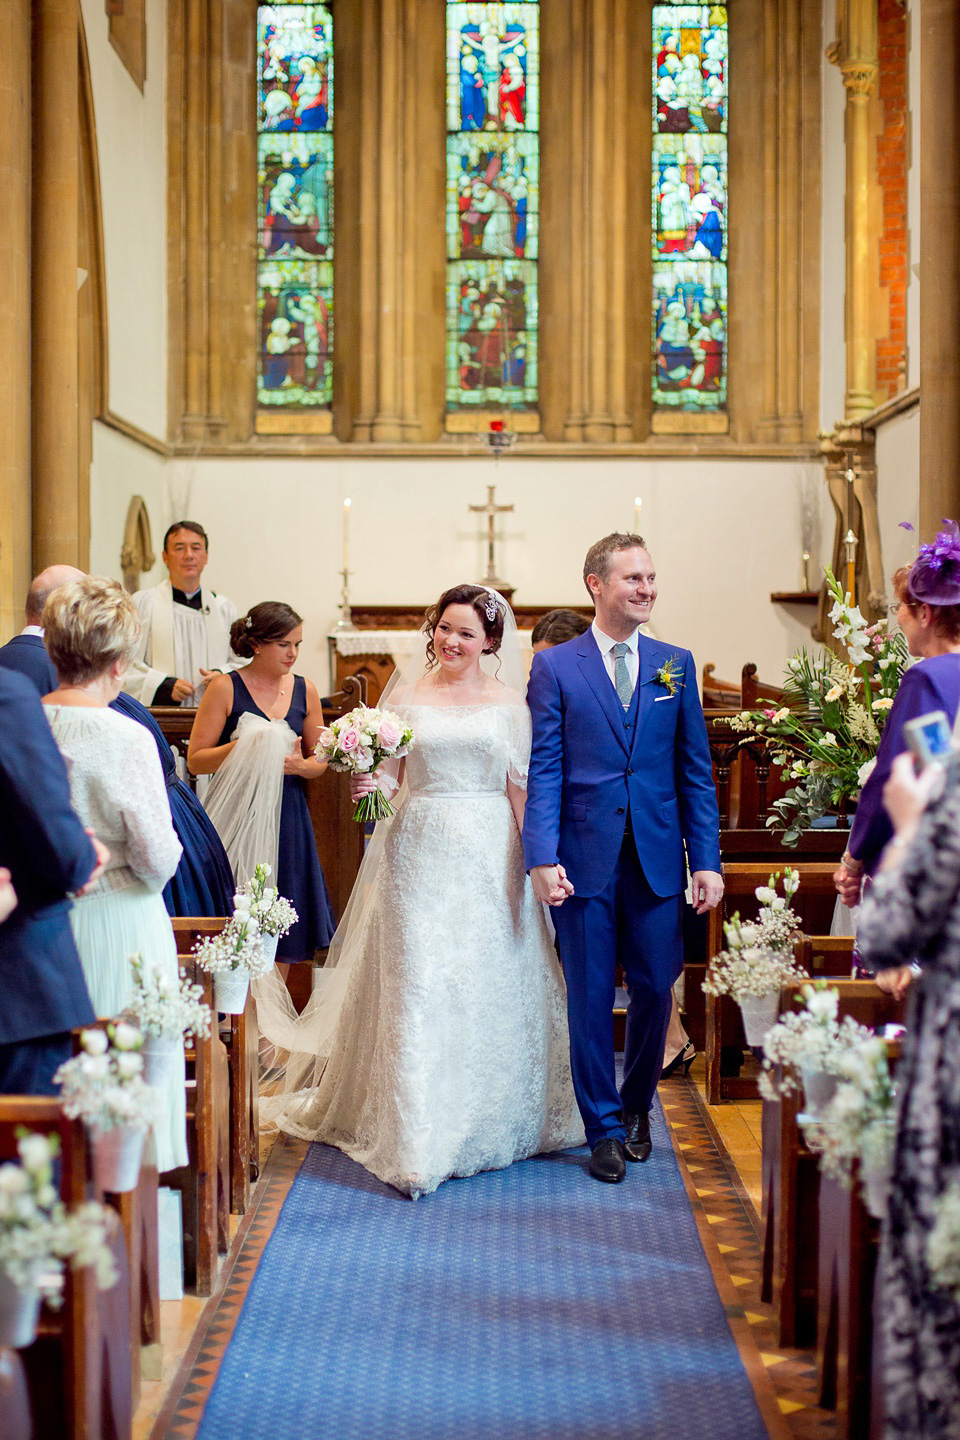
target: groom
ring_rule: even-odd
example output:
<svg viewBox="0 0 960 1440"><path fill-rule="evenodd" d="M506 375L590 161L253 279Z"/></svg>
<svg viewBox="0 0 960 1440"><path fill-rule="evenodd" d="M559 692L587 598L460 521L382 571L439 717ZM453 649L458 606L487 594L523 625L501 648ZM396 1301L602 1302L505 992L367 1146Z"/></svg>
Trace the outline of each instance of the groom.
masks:
<svg viewBox="0 0 960 1440"><path fill-rule="evenodd" d="M681 907L685 885L684 844L692 876L692 895L698 914L717 905L722 895L716 793L692 655L639 634L637 627L649 619L657 594L654 565L641 536L615 533L595 543L587 553L582 576L595 607L595 621L581 637L535 655L527 695L533 719L533 746L523 832L525 859L537 897L553 907L567 990L573 1083L591 1151L590 1174L612 1184L625 1179L626 1160L645 1161L651 1150L649 1112L659 1076L671 1006L671 989L682 968ZM622 1090L616 1088L612 1016L617 962L624 968L629 996Z"/></svg>

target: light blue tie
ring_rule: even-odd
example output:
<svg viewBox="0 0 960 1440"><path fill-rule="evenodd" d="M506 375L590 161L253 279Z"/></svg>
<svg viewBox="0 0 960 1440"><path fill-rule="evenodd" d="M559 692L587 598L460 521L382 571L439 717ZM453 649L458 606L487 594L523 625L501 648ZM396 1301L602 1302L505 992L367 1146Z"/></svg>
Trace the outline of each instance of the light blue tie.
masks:
<svg viewBox="0 0 960 1440"><path fill-rule="evenodd" d="M619 698L624 708L629 708L632 698L633 690L625 658L631 647L625 642L618 642L612 646L612 653L615 659L614 674L615 687Z"/></svg>

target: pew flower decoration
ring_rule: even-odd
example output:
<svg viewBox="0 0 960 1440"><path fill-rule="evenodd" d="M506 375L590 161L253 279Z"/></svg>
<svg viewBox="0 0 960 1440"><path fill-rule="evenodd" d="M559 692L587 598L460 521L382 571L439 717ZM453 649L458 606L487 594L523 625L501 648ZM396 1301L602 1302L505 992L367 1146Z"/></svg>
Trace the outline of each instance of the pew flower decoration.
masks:
<svg viewBox="0 0 960 1440"><path fill-rule="evenodd" d="M241 972L252 979L262 975L272 968L273 958L264 952L259 921L253 910L249 896L239 891L234 900L235 912L218 935L201 940L194 948L197 964L215 976L229 972Z"/></svg>
<svg viewBox="0 0 960 1440"><path fill-rule="evenodd" d="M193 1035L203 1039L210 1035L211 1009L202 1001L203 989L181 974L176 980L145 966L140 954L129 957L134 979L134 993L125 1010L136 1022L143 1035L149 1037L178 1037L182 1035Z"/></svg>
<svg viewBox="0 0 960 1440"><path fill-rule="evenodd" d="M87 1127L101 1133L118 1127L145 1132L151 1127L155 1105L155 1096L143 1078L143 1060L139 1052L144 1040L138 1028L122 1020L107 1026L106 1033L98 1029L81 1031L81 1052L60 1066L53 1077L60 1084L62 1109L69 1118L82 1120Z"/></svg>
<svg viewBox="0 0 960 1440"><path fill-rule="evenodd" d="M100 1203L88 1201L69 1211L60 1198L53 1182L53 1162L59 1151L59 1138L20 1130L18 1144L19 1161L0 1164L0 1270L19 1291L36 1291L51 1308L59 1308L63 1300L64 1271L67 1264L73 1269L93 1266L98 1289L109 1289L119 1276L107 1240L110 1213Z"/></svg>
<svg viewBox="0 0 960 1440"><path fill-rule="evenodd" d="M853 1045L838 1064L840 1082L832 1098L816 1119L802 1121L807 1145L817 1155L820 1170L849 1188L854 1161L859 1163L868 1209L876 1216L882 1216L893 1156L895 1103L895 1089L888 1062L886 1044L881 1037L868 1032L866 1036Z"/></svg>
<svg viewBox="0 0 960 1440"><path fill-rule="evenodd" d="M783 845L795 847L801 834L822 816L858 795L873 767L882 732L909 659L904 635L884 621L869 627L828 567L825 582L834 602L829 614L834 637L846 652L846 663L827 648L810 653L804 648L788 661L783 706L743 712L728 722L734 730L765 745L788 788L785 794L774 802L767 826L783 831Z"/></svg>
<svg viewBox="0 0 960 1440"><path fill-rule="evenodd" d="M800 927L800 921L790 906L799 885L799 872L788 868L783 875L783 896L778 895L776 887L780 872L770 876L768 885L757 887L755 894L760 904L758 920L750 922L742 921L738 911L724 925L727 948L712 959L702 986L705 993L715 996L728 995L736 1001L778 993L784 983L808 979L806 972L794 962L793 944Z"/></svg>
<svg viewBox="0 0 960 1440"><path fill-rule="evenodd" d="M249 901L249 912L258 923L261 934L265 936L280 937L286 934L298 920L298 912L288 899L280 895L277 888L267 883L272 872L270 864L261 863L256 866L253 876L234 896L235 914L245 898Z"/></svg>
<svg viewBox="0 0 960 1440"><path fill-rule="evenodd" d="M927 1237L927 1266L931 1287L950 1293L956 1303L960 1303L960 1181L956 1181L934 1201L934 1223Z"/></svg>
<svg viewBox="0 0 960 1440"><path fill-rule="evenodd" d="M838 1022L838 991L822 980L803 986L797 999L802 1008L782 1016L765 1037L763 1043L764 1060L759 1085L762 1097L774 1101L797 1090L801 1071L837 1078L841 1075L843 1064L852 1049L870 1037L871 1033L848 1016Z"/></svg>
<svg viewBox="0 0 960 1440"><path fill-rule="evenodd" d="M374 772L384 760L401 758L407 754L414 739L414 730L395 713L360 705L321 731L314 752L317 757L326 760L332 770L341 773L360 775ZM379 788L359 800L353 815L354 820L360 823L387 818L394 813L393 806Z"/></svg>

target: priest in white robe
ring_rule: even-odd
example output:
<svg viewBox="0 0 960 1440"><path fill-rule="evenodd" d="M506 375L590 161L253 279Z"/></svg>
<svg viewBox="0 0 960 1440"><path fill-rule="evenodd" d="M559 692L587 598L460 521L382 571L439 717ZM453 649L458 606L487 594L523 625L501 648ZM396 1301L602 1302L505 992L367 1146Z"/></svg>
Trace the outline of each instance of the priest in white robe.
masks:
<svg viewBox="0 0 960 1440"><path fill-rule="evenodd" d="M165 535L162 556L169 578L158 585L132 595L143 627L140 655L128 669L123 689L146 705L196 706L211 675L235 669L245 664L230 648L230 629L239 612L231 600L201 586L201 576L209 558L207 533L198 523L186 520L173 523Z"/></svg>

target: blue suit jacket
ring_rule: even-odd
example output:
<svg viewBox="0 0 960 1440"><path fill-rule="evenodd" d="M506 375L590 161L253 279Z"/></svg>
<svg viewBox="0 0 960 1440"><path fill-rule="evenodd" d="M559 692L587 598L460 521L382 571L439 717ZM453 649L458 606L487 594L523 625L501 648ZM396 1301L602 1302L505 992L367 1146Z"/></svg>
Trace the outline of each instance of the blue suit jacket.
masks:
<svg viewBox="0 0 960 1440"><path fill-rule="evenodd" d="M882 735L875 768L865 784L858 803L848 848L853 857L862 861L867 874L872 874L886 845L892 836L892 826L883 805L882 792L895 758L906 749L903 731L906 721L935 710L944 710L952 726L960 706L960 658L955 653L921 659L904 674Z"/></svg>
<svg viewBox="0 0 960 1440"><path fill-rule="evenodd" d="M71 931L68 893L83 886L95 867L96 854L79 818L71 808L67 772L33 683L2 668L0 672L0 864L10 869L19 904L0 928L0 1045L59 1033L95 1019Z"/></svg>
<svg viewBox="0 0 960 1440"><path fill-rule="evenodd" d="M710 754L691 653L639 636L638 708L632 739L624 727L624 713L590 629L584 635L535 656L527 693L533 721L533 745L524 823L524 850L527 869L562 862L580 898L596 895L606 886L616 867L626 823L631 826L644 876L655 893L665 898L684 889L684 842L691 871L720 869L718 809ZM682 668L682 681L672 698L655 673L672 658L675 670Z"/></svg>
<svg viewBox="0 0 960 1440"><path fill-rule="evenodd" d="M35 635L17 635L0 648L0 667L22 674L32 682L42 696L50 693L57 688L58 682L57 672L46 650L42 637Z"/></svg>

